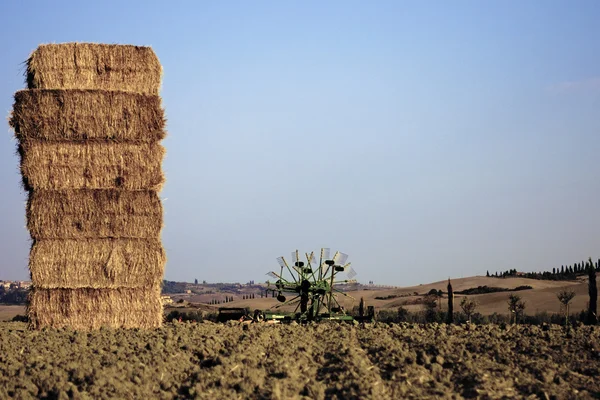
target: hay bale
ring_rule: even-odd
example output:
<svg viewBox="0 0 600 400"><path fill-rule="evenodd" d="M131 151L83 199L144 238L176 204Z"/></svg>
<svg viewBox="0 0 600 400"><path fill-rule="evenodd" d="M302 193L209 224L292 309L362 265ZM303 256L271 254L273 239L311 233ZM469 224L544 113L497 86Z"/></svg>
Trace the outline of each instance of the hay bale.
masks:
<svg viewBox="0 0 600 400"><path fill-rule="evenodd" d="M126 91L158 95L160 87L162 68L156 55L150 47L126 45L83 43L41 44L30 56L27 62L27 83L29 89L37 88L42 89L94 89Z"/></svg>
<svg viewBox="0 0 600 400"><path fill-rule="evenodd" d="M33 285L38 288L52 289L57 288L137 288L152 287L162 281L166 259L165 254L159 239L84 239L82 240L45 240L35 241L30 252L29 268Z"/></svg>
<svg viewBox="0 0 600 400"><path fill-rule="evenodd" d="M116 142L154 142L164 138L166 121L159 96L100 90L36 90L19 90L15 95L15 102L9 123L15 132L15 136L21 141L35 139L55 141L76 140L108 140Z"/></svg>
<svg viewBox="0 0 600 400"><path fill-rule="evenodd" d="M60 328L67 327L73 329L84 330L97 329L101 327L122 328L158 328L162 323L163 317L160 293L160 285L145 289L46 289L34 288L30 293L27 311L31 328L40 329L45 327Z"/></svg>
<svg viewBox="0 0 600 400"><path fill-rule="evenodd" d="M71 189L109 189L142 190L147 189L160 190L164 181L161 165L165 152L164 147L157 143L147 144L135 144L125 143L117 145L101 142L51 142L33 140L20 143L19 150L21 157L21 169L25 190L40 189L58 190Z"/></svg>
<svg viewBox="0 0 600 400"><path fill-rule="evenodd" d="M30 192L27 207L27 226L33 239L37 240L46 239L149 238L153 239L159 237L162 226L162 204L156 192L152 191L87 190L69 190L65 191L38 190Z"/></svg>

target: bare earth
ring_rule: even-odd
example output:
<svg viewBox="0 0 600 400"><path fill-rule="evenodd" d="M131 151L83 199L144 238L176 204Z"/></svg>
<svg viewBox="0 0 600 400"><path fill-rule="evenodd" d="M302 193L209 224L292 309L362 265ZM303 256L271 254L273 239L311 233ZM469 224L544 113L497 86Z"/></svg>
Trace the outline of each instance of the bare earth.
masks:
<svg viewBox="0 0 600 400"><path fill-rule="evenodd" d="M463 398L497 399L501 398L586 399L596 398L600 392L600 328L583 326L566 333L559 327L516 326L505 328L494 325L468 326L437 324L369 324L362 326L347 324L272 325L264 324L242 325L237 323L219 324L205 323L169 323L156 331L103 329L91 332L60 330L29 331L23 323L0 323L0 398L71 398L75 399L130 398L166 399L179 398L214 399L386 399Z"/></svg>

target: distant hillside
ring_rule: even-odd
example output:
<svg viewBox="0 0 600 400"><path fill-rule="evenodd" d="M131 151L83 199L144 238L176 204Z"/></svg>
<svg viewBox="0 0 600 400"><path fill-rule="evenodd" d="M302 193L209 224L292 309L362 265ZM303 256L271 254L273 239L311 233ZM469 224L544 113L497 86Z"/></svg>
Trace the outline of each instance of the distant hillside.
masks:
<svg viewBox="0 0 600 400"><path fill-rule="evenodd" d="M556 296L557 292L565 288L572 288L577 293L571 304L571 312L576 313L586 308L588 299L586 278L581 276L573 280L543 280L514 276L507 276L501 279L495 277L476 276L451 280L455 295L455 309L459 309L460 299L466 296L478 302L477 312L486 315L494 313L508 314L507 301L510 294L516 292L526 303L525 313L550 312L560 312L560 304ZM205 284L197 285L186 283L166 281L164 286L163 293L173 293L174 300L183 299L190 302L209 305L218 300L217 306L224 305L234 307L248 307L252 309L268 309L279 304L276 298L264 297L266 287L261 285L237 284ZM379 288L369 285L355 285L346 287L346 296L341 295L337 298L344 308L349 310L357 306L362 296L368 305L373 305L377 309L396 309L401 306L412 311L423 309L422 298L433 290L442 296L442 310L446 307L447 280L437 282L408 287L390 288ZM225 298L233 299L225 304Z"/></svg>

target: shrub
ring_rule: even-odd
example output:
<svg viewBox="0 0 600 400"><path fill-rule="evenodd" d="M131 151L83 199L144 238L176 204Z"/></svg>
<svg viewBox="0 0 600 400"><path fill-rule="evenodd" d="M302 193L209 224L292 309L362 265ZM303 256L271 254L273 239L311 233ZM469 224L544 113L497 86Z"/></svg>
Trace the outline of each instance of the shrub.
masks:
<svg viewBox="0 0 600 400"><path fill-rule="evenodd" d="M29 320L27 316L25 315L16 315L10 320L13 322L29 322Z"/></svg>

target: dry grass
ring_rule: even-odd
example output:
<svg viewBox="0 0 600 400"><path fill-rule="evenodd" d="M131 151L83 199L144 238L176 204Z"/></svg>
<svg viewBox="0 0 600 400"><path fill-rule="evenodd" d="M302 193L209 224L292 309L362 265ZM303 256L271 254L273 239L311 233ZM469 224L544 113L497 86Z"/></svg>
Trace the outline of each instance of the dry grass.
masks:
<svg viewBox="0 0 600 400"><path fill-rule="evenodd" d="M164 181L161 165L165 152L164 147L157 143L149 144L133 144L125 143L117 145L100 142L86 142L82 143L33 141L21 142L19 150L21 157L21 169L25 190L42 189L53 190L76 189L110 189L141 190L149 189L160 190Z"/></svg>
<svg viewBox="0 0 600 400"><path fill-rule="evenodd" d="M27 83L29 88L52 89L91 89L114 90L151 94L158 94L160 87L162 68L157 57L150 47L85 43L65 43L63 44L49 44L41 45L32 53L27 62Z"/></svg>
<svg viewBox="0 0 600 400"><path fill-rule="evenodd" d="M153 239L159 237L162 226L162 204L156 192L152 191L87 190L49 191L42 190L30 192L27 208L27 218L28 228L32 237L37 240L46 239L148 238Z"/></svg>
<svg viewBox="0 0 600 400"><path fill-rule="evenodd" d="M101 90L35 90L19 90L15 95L15 101L11 118L9 122L15 131L15 135L20 141L34 139L55 141L108 140L116 142L154 142L165 138L165 119L159 96Z"/></svg>
<svg viewBox="0 0 600 400"><path fill-rule="evenodd" d="M65 327L88 330L105 326L117 328L155 328L162 324L160 289L166 258L160 240L162 225L162 205L157 193L164 181L161 165L165 151L158 142L165 137L165 119L159 95L162 70L158 59L150 47L78 43L40 45L27 60L27 90L17 92L10 123L18 140L24 189L29 191L27 222L33 241L29 264L33 285L27 310L32 328Z"/></svg>
<svg viewBox="0 0 600 400"><path fill-rule="evenodd" d="M36 288L31 291L27 312L30 322L30 326L34 329L39 329L45 327L61 328L65 327L81 330L97 329L104 326L115 328L155 328L161 326L163 317L160 295L160 285L151 288L143 289L44 289Z"/></svg>
<svg viewBox="0 0 600 400"><path fill-rule="evenodd" d="M137 288L152 287L162 281L166 259L160 240L120 239L93 239L91 240L43 240L34 242L30 255L29 267L33 285L38 288L52 289L59 288Z"/></svg>

